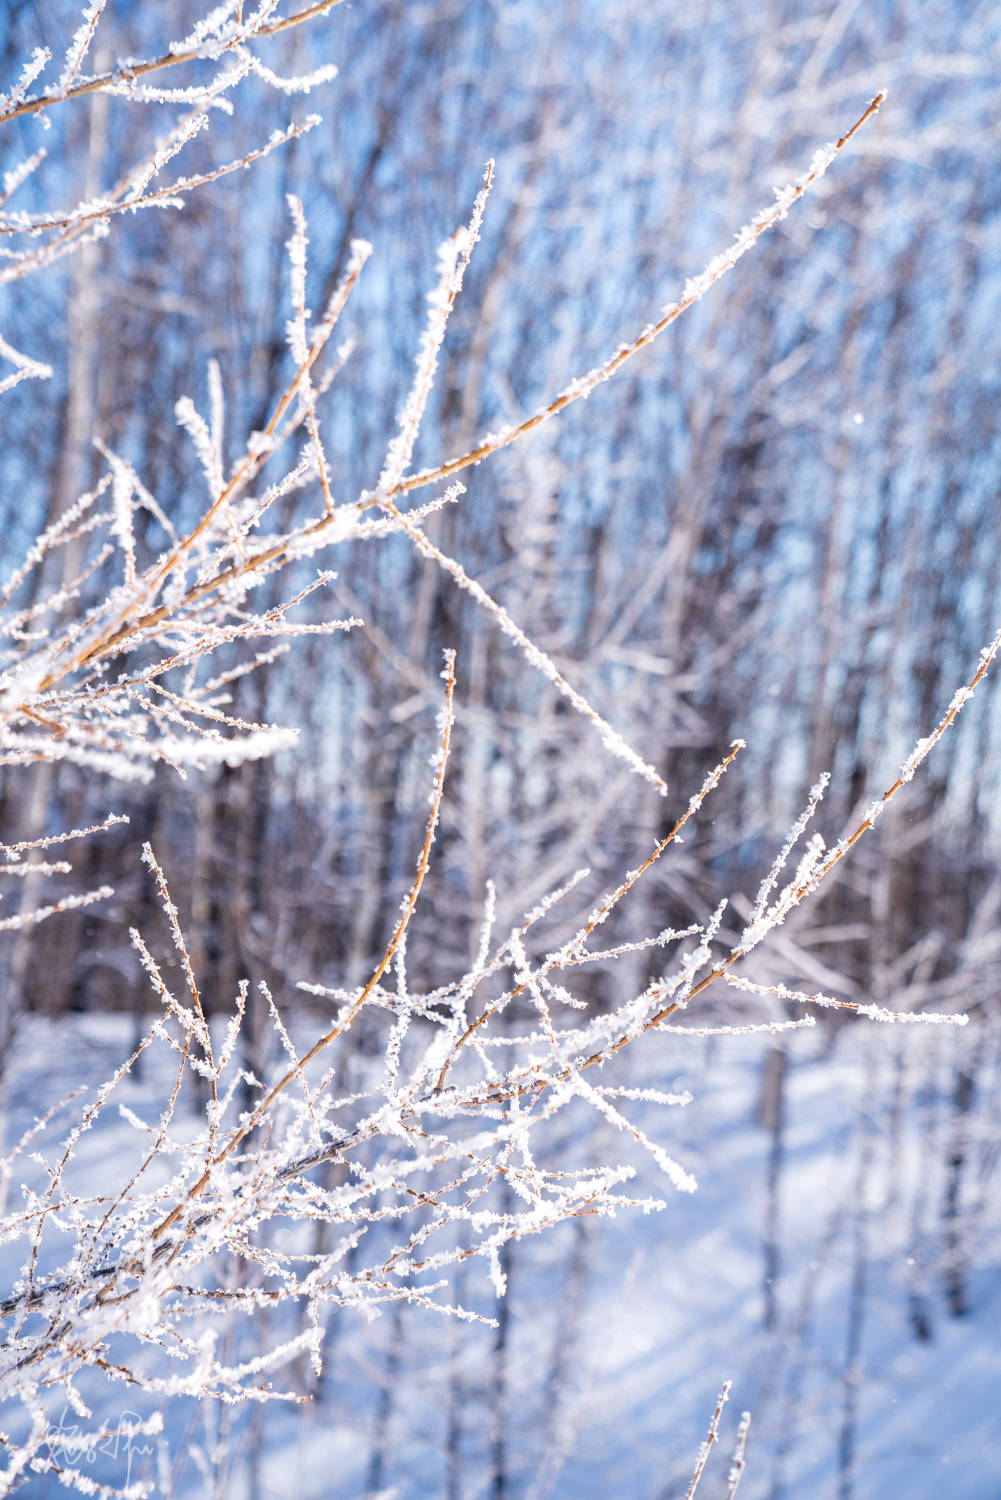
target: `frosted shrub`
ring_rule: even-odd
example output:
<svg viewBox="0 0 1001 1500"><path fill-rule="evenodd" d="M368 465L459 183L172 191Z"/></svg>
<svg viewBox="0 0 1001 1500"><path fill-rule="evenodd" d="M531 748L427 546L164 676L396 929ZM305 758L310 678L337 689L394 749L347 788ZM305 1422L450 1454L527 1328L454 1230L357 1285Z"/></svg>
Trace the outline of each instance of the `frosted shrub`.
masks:
<svg viewBox="0 0 1001 1500"><path fill-rule="evenodd" d="M0 1299L6 1332L0 1375L3 1397L26 1414L18 1441L4 1439L3 1494L48 1471L87 1494L87 1474L53 1437L54 1399L81 1419L80 1449L109 1435L94 1407L95 1378L155 1395L261 1401L296 1395L282 1380L301 1361L319 1378L326 1322L341 1310L405 1301L452 1320L482 1317L457 1298L451 1273L467 1260L503 1295L505 1246L569 1218L662 1209L665 1199L634 1191L629 1160L565 1164L556 1150L562 1119L591 1111L653 1157L668 1193L695 1190L692 1168L630 1118L635 1101L661 1106L664 1137L687 1095L617 1082L615 1057L653 1033L774 1032L813 1026L816 1006L841 1007L880 1021L964 1022L964 1015L916 1015L760 982L740 967L821 884L904 787L987 672L1001 641L994 638L965 686L883 795L833 847L816 834L800 847L825 789L821 782L766 874L736 944L723 939L724 898L705 922L603 946L600 930L709 798L743 746L727 748L669 830L561 942L546 935L555 908L572 900L583 871L536 903L515 928L499 930L491 885L471 966L431 991L408 975L407 939L433 859L456 725L455 650L445 649L438 728L428 773L430 811L409 890L386 893L401 903L393 936L363 983L343 988L301 983L333 1018L307 1043L265 983L257 987L281 1062L260 1078L241 1051L250 984L209 1011L168 875L148 842L141 856L178 956L171 971L158 961L148 932L130 932L157 1010L133 1051L95 1096L64 1099L6 1152L5 1182L21 1186L3 1221L3 1243L23 1250L23 1269ZM226 460L226 406L219 367L208 370L208 411L179 391L174 412L196 455L204 486L198 520L183 529L132 464L93 433L105 465L101 480L51 519L0 591L4 643L0 671L1 764L25 781L60 760L124 780L149 779L159 762L180 772L263 757L295 744L296 726L243 719L231 705L236 680L271 665L304 635L351 635L363 621L322 613L338 547L401 535L471 597L595 733L595 744L667 797L665 779L577 689L506 608L427 534L426 521L465 494L456 476L556 418L658 338L788 214L877 110L882 96L637 335L523 421L484 434L464 452L414 472L411 467L447 327L488 206L490 167L467 224L442 245L412 383L375 487L343 500L322 428L352 355L334 334L371 249L358 239L318 318L309 312L309 228L301 201L288 197L291 373L261 428L245 434L236 460ZM246 77L295 95L329 81L334 69L280 79L258 51L285 29L321 22L338 0L295 11L269 0L252 9L235 0L214 9L160 55L85 72L105 6L94 0L50 82L50 57L36 52L0 104L0 128L28 115L41 120L102 92L173 113L153 155L133 162L112 189L65 207L29 212L13 206L44 162L44 147L11 164L3 181L0 284L18 282L123 231L134 214L180 210L222 177L288 148L318 121L308 118L203 171L183 172L174 163L234 102ZM1 851L10 884L70 873L49 851L123 821L114 813L102 824L62 832L40 827ZM157 1118L142 1118L121 1099L123 1080L156 1054L173 1075ZM95 1171L78 1169L81 1144L102 1116L119 1110L135 1149ZM703 1026L692 1004L714 986L765 1000L764 1019ZM351 1092L342 1083L340 1052L361 1014L377 1016L381 1051L358 1062ZM9 933L113 894L104 885L2 918ZM52 373L36 355L0 340L5 391ZM600 1010L574 989L575 976L598 965L609 971L613 1003ZM636 990L616 980L616 961L642 951L655 976ZM688 1493L693 1495L718 1427L725 1389ZM196 1130L178 1104L195 1089L204 1106ZM743 1468L744 1420L730 1482L732 1496ZM119 1432L151 1435L155 1416ZM782 1019L776 998L799 1013Z"/></svg>

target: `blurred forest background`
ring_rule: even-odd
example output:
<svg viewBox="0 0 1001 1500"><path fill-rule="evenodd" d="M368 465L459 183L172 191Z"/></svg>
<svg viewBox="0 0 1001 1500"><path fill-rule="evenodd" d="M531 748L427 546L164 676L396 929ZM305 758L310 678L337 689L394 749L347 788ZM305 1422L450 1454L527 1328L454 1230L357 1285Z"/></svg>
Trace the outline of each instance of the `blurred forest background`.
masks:
<svg viewBox="0 0 1001 1500"><path fill-rule="evenodd" d="M339 501L374 485L411 374L439 242L467 217L488 156L497 168L483 233L451 325L415 465L464 451L483 430L520 420L638 331L822 143L841 134L881 86L889 102L812 195L657 345L557 421L468 474L468 494L427 526L672 786L667 804L615 762L473 601L401 537L338 549L335 607L366 622L347 638L302 640L292 658L237 684L236 713L302 726L301 748L270 760L121 787L69 764L0 771L0 839L8 842L127 811L132 822L87 844L76 874L115 885L113 901L10 936L0 953L6 1048L31 1013L139 1011L149 1002L126 931L152 900L135 854L148 837L169 874L207 1000L226 1007L245 974L288 996L296 979L356 985L388 941L425 812L442 646L459 650L458 731L434 870L409 938L409 969L428 988L470 959L488 877L496 883L501 929L579 865L591 867L585 902L644 857L736 735L749 745L680 851L654 868L616 923L617 941L705 919L725 894L739 920L818 773L834 773L818 824L832 841L887 783L916 739L930 730L999 624L1001 431L1001 10L989 0L703 0L357 1L277 42L273 66L297 72L335 60L341 76L310 99L287 99L248 80L249 102L189 148L185 171L241 154L295 117L320 108L322 127L171 211L138 214L45 275L2 292L3 333L56 371L4 397L0 524L9 565L105 468L94 434L130 461L179 527L198 513L204 480L173 409L181 394L204 402L209 359L220 363L234 454L288 381L287 193L301 197L309 219L313 307L321 307L358 235L376 247L343 320L357 347L323 414ZM957 728L814 908L797 913L756 960L755 976L903 1009L963 1010L983 1023L976 1044L916 1053L903 1095L901 1052L864 1076L869 1100L940 1100L929 1206L903 1214L935 1295L911 1284L901 1327L921 1344L938 1318L971 1313L970 1244L957 1227L968 1204L996 1187L997 988L1001 955L1001 697L989 678ZM8 128L12 157L43 143L51 157L23 190L28 210L103 191L156 135L156 113L101 94ZM757 1051L762 1323L777 1330L781 1176L792 1116L786 1049ZM0 74L8 80L36 45L60 47L79 21L73 0L0 0ZM168 36L155 6L115 0L102 20L93 65L157 53L202 7L173 2ZM367 1370L373 1440L366 1492L381 1493L407 1443L387 1437L402 1309ZM480 1493L529 1494L495 1431ZM401 1494L468 1492L449 1474ZM782 1494L782 1475L764 1463L753 1494ZM840 1496L857 1483L851 1447L840 1450ZM641 951L619 971L643 984L649 959ZM380 1047L378 1018L357 1032L360 1049ZM46 899L37 881L3 903Z"/></svg>

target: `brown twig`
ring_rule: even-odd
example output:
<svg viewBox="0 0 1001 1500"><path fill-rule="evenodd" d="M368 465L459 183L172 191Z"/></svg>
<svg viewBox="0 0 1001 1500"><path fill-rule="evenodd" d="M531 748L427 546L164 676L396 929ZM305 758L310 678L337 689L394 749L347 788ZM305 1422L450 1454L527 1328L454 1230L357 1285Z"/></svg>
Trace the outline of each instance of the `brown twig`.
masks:
<svg viewBox="0 0 1001 1500"><path fill-rule="evenodd" d="M66 103L88 94L127 84L158 71L177 65L201 60L204 56L202 51L196 48L184 52L168 53L156 59L122 66L93 78L61 94L49 94L25 100L0 117L0 125L27 114L37 114L58 104ZM342 0L318 0L315 4L294 16L283 18L242 35L225 44L223 50L230 51L255 40L266 39L323 15L333 9Z"/></svg>
<svg viewBox="0 0 1001 1500"><path fill-rule="evenodd" d="M732 248L715 259L678 302L670 305L659 319L646 327L631 343L620 346L606 362L572 384L529 418L497 435L484 437L476 446L458 457L404 479L389 492L389 499L429 484L437 483L511 445L577 401L589 395L596 385L613 377L626 362L652 343L672 324L695 304L714 283L731 270L762 234L785 218L790 207L816 183L848 143L878 110L886 98L885 90L877 95L850 129L831 146L801 180L779 197L773 207L760 213L737 238ZM374 494L366 503L375 504L388 497Z"/></svg>
<svg viewBox="0 0 1001 1500"><path fill-rule="evenodd" d="M744 742L736 741L723 761L715 767L666 836L660 840L640 866L629 874L593 914L576 939L574 947L579 950L598 926L604 922L614 908L674 841L731 765L744 746ZM494 1013L495 1007L489 1007L470 1024L441 1069L436 1086L436 1092L444 1087L448 1072L460 1050L482 1024ZM543 976L562 966L563 950L542 965L539 974ZM520 984L504 998L509 1001L520 995L526 988L526 984Z"/></svg>
<svg viewBox="0 0 1001 1500"><path fill-rule="evenodd" d="M704 1471L712 1446L717 1440L719 1424L723 1409L732 1387L732 1381L726 1380L719 1396L706 1439L701 1449L692 1480L684 1500L693 1500Z"/></svg>
<svg viewBox="0 0 1001 1500"><path fill-rule="evenodd" d="M454 721L455 651L445 652L445 703L442 721L442 739L438 760L430 813L413 883L403 905L401 915L388 945L371 976L347 1014L333 1027L316 1041L295 1067L289 1069L270 1090L246 1123L235 1132L213 1158L212 1166L218 1165L228 1158L259 1124L280 1094L294 1081L302 1076L303 1069L348 1029L369 999L392 961L414 913L419 895L430 866L431 850L435 839L444 789L445 774L451 743L451 733ZM151 1239L159 1239L182 1216L184 1203L177 1205L152 1231ZM200 1195L209 1183L210 1167L190 1189L185 1204Z"/></svg>
<svg viewBox="0 0 1001 1500"><path fill-rule="evenodd" d="M1001 649L1000 631L981 653L978 667L968 683L956 693L948 709L932 732L918 744L893 783L869 809L853 831L835 846L810 879L799 885L791 894L787 909L791 910L812 894L863 835L870 830L890 802L912 778L915 771L950 726L983 679ZM727 975L740 958L745 957L752 948L738 945L691 989L683 1001L673 1001L660 1009L638 1029L623 1035L603 1049L582 1060L576 1067L585 1068L601 1063L642 1035L657 1028ZM496 1103L538 1091L540 1082L537 1076L516 1075L485 1090L483 1101ZM560 1081L570 1078L569 1067L559 1075Z"/></svg>

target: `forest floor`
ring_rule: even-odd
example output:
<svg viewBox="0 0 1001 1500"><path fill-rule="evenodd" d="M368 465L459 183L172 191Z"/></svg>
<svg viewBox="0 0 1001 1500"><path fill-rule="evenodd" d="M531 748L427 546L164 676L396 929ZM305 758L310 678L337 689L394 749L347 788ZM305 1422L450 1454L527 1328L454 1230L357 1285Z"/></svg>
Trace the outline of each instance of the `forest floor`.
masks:
<svg viewBox="0 0 1001 1500"><path fill-rule="evenodd" d="M771 1038L656 1038L627 1061L628 1081L692 1092L684 1110L634 1105L631 1116L699 1178L695 1195L678 1195L603 1122L588 1144L638 1166L638 1191L668 1198L664 1212L645 1215L626 1208L613 1220L580 1220L513 1246L504 1334L396 1304L374 1320L344 1311L327 1341L325 1372L309 1403L233 1409L176 1397L164 1409L164 1435L91 1453L80 1467L98 1483L152 1482L155 1496L219 1496L231 1500L465 1497L683 1499L722 1382L734 1382L699 1500L723 1500L740 1411L752 1412L740 1500L998 1500L1001 1492L1001 1038L996 1029L853 1025L831 1040L820 1030L787 1036L780 1132L760 1116ZM95 1085L110 1075L130 1044L133 1026L121 1016L26 1017L8 1059L0 1106L7 1147L45 1109L79 1083ZM110 1108L80 1143L78 1186L106 1192L119 1163L134 1152L135 1132ZM152 1397L83 1383L99 1419L150 1413ZM148 1121L159 1118L165 1081L154 1066L115 1096ZM457 1293L466 1306L493 1317L498 1308L481 1265L474 1259L461 1270ZM957 1120L953 1106L957 1068L974 1068L972 1107ZM43 1152L51 1160L67 1129L65 1115L46 1134ZM32 1497L66 1493L55 1479L32 1478ZM0 1260L7 1280L18 1273L9 1245ZM7 1185L7 1211L16 1207L18 1171ZM294 1368L287 1388L304 1390L305 1372Z"/></svg>

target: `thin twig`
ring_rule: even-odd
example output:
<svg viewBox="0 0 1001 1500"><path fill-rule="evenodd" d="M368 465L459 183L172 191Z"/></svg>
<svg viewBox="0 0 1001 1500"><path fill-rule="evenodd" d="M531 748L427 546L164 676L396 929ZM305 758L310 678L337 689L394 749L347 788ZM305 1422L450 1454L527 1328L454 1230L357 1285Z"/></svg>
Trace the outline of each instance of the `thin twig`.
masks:
<svg viewBox="0 0 1001 1500"><path fill-rule="evenodd" d="M0 125L27 114L37 114L58 104L66 103L91 93L128 85L137 79L172 66L201 60L205 55L203 50L195 48L182 52L170 52L155 59L128 65L121 65L116 69L90 79L63 93L53 93L25 100L0 117ZM342 0L319 0L295 16L287 17L240 34L223 44L222 50L231 51L252 41L268 38L321 16L334 8Z"/></svg>
<svg viewBox="0 0 1001 1500"><path fill-rule="evenodd" d="M296 1066L292 1068L272 1087L245 1124L236 1131L214 1157L212 1167L225 1161L260 1123L277 1098L294 1081L302 1076L303 1069L348 1029L370 998L390 964L414 913L419 895L430 866L430 857L437 830L454 719L455 652L449 649L445 654L445 704L442 717L442 740L438 757L430 814L413 884L403 904L401 915L385 952L348 1013L313 1045ZM178 1204L153 1230L152 1239L159 1239L181 1217L185 1204ZM209 1182L211 1168L206 1170L188 1193L186 1202L200 1195Z"/></svg>
<svg viewBox="0 0 1001 1500"><path fill-rule="evenodd" d="M751 249L761 235L784 219L792 205L817 183L850 140L878 110L886 96L885 91L878 94L851 128L832 145L818 154L805 177L779 194L774 205L758 214L737 236L731 249L717 257L702 274L691 282L678 302L669 305L659 319L649 325L630 343L621 345L605 363L573 382L541 409L520 423L494 435L487 435L473 448L458 457L404 479L388 493L389 499L426 485L437 483L509 446L593 391L596 385L613 377L626 362L652 343L672 324L687 311ZM381 494L368 497L364 503L375 504L388 498Z"/></svg>
<svg viewBox="0 0 1001 1500"><path fill-rule="evenodd" d="M712 1446L717 1440L718 1428L723 1409L732 1387L732 1381L726 1380L719 1396L706 1439L700 1451L691 1483L684 1500L693 1500L707 1462Z"/></svg>
<svg viewBox="0 0 1001 1500"><path fill-rule="evenodd" d="M741 1417L730 1472L726 1500L734 1500L746 1465L744 1456L748 1432L751 1420L751 1413L745 1410Z"/></svg>

